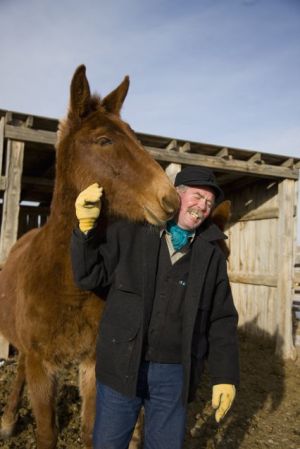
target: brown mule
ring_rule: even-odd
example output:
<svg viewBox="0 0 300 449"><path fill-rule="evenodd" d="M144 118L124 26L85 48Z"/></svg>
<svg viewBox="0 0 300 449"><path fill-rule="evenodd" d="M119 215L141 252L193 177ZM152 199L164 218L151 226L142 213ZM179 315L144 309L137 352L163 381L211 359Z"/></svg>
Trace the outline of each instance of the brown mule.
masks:
<svg viewBox="0 0 300 449"><path fill-rule="evenodd" d="M71 85L71 98L67 118L61 122L58 133L55 186L49 219L42 228L33 230L23 236L14 246L0 275L0 331L19 351L19 368L14 385L2 418L2 435L11 436L16 421L19 399L26 379L36 423L37 449L52 449L56 447L58 431L56 426L55 407L56 377L59 369L71 362L78 362L80 366L80 391L82 399L82 437L86 448L92 448L92 431L94 419L95 385L94 370L96 333L104 303L94 294L82 291L75 287L72 277L69 246L72 230L76 223L74 203L78 193L96 181L104 188L102 215L123 217L132 220L161 224L173 216L179 205L178 195L160 166L149 155L138 141L130 128L120 117L120 111L129 86L128 77L112 92L102 100L95 95L91 96L84 66L80 66L75 72Z"/></svg>

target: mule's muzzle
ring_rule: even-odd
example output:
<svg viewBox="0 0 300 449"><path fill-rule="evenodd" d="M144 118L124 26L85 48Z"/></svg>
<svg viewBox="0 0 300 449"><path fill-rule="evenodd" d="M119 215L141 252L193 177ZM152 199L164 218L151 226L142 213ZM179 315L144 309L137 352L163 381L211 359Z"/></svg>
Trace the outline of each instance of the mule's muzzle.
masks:
<svg viewBox="0 0 300 449"><path fill-rule="evenodd" d="M168 219L172 218L176 213L178 211L179 205L179 200L177 196L175 198L171 198L168 196L164 196L161 200L161 206L164 211L168 217Z"/></svg>

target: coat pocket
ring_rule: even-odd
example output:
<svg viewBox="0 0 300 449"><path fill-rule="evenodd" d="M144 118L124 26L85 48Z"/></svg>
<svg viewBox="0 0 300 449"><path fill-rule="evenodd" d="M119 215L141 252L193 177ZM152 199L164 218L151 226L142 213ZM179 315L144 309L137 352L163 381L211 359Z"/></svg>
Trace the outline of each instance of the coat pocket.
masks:
<svg viewBox="0 0 300 449"><path fill-rule="evenodd" d="M139 326L131 327L124 327L121 325L116 326L109 323L103 322L100 324L100 338L112 343L113 344L120 344L124 342L132 341L136 336L139 330Z"/></svg>
<svg viewBox="0 0 300 449"><path fill-rule="evenodd" d="M127 327L119 325L118 326L114 326L109 323L103 322L100 326L99 334L97 342L97 364L101 369L118 377L124 378L132 370L131 363L136 345L137 338L140 327L139 323L135 326Z"/></svg>

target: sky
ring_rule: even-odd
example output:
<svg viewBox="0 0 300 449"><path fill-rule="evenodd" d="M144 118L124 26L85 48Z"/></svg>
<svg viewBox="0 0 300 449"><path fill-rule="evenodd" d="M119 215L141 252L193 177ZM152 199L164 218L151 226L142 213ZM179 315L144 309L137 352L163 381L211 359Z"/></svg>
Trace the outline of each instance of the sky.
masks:
<svg viewBox="0 0 300 449"><path fill-rule="evenodd" d="M68 106L70 80L77 66L85 63L91 89L104 96L117 86L126 75L130 75L130 89L121 114L135 131L207 143L296 157L300 156L300 0L51 0L0 0L0 108L37 115L58 118L64 117Z"/></svg>

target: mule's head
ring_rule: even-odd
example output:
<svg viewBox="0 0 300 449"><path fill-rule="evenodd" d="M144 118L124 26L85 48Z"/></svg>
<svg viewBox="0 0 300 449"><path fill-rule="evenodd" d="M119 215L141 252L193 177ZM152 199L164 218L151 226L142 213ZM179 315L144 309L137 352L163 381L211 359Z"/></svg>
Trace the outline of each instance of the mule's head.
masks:
<svg viewBox="0 0 300 449"><path fill-rule="evenodd" d="M91 95L89 86L85 73L85 66L81 65L76 71L72 79L70 104L67 119L60 123L59 136L57 147L59 157L63 162L57 166L64 170L63 175L76 194L91 184L97 182L104 188L103 206L106 213L127 218L131 220L140 221L146 220L152 224L162 224L174 215L179 205L178 195L160 165L147 153L130 128L120 117L120 111L129 87L129 80L127 76L118 87L102 100L97 95Z"/></svg>

